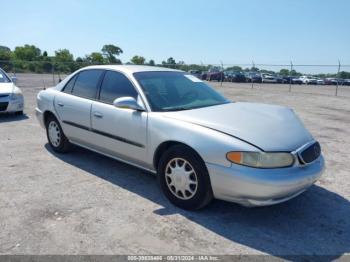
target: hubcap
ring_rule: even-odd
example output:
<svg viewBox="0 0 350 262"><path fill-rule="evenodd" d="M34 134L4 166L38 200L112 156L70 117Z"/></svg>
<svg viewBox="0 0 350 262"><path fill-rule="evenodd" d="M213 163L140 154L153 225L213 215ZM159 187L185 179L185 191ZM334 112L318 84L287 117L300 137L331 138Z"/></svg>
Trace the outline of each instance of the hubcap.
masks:
<svg viewBox="0 0 350 262"><path fill-rule="evenodd" d="M48 132L50 141L53 146L58 147L60 143L61 139L61 133L58 125L55 121L51 121L49 124L48 128Z"/></svg>
<svg viewBox="0 0 350 262"><path fill-rule="evenodd" d="M168 187L172 193L174 195L178 198L185 200L191 199L195 194L197 190L198 184L197 176L195 171L191 164L187 160L180 158L174 158L168 162L166 167L165 174L166 182Z"/></svg>

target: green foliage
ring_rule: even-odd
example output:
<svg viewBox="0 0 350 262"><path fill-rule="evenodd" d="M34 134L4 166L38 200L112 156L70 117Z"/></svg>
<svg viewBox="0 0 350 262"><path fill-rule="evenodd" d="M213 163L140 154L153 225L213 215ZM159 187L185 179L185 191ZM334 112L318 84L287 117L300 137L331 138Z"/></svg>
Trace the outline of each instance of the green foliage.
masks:
<svg viewBox="0 0 350 262"><path fill-rule="evenodd" d="M67 73L75 69L73 62L74 62L74 60L73 56L68 49L60 49L56 51L55 52L55 56L53 60L54 62L54 70L59 72L63 72Z"/></svg>
<svg viewBox="0 0 350 262"><path fill-rule="evenodd" d="M86 59L89 63L94 64L105 64L107 62L103 56L102 53L96 52L92 52L91 54L86 56Z"/></svg>
<svg viewBox="0 0 350 262"><path fill-rule="evenodd" d="M350 79L350 72L341 71L339 74L339 77L343 79Z"/></svg>
<svg viewBox="0 0 350 262"><path fill-rule="evenodd" d="M14 53L14 55L15 59L25 61L36 61L40 60L41 52L41 50L35 46L33 45L26 45L22 47L20 46L15 48Z"/></svg>
<svg viewBox="0 0 350 262"><path fill-rule="evenodd" d="M231 71L239 72L243 71L242 67L238 66L231 66L233 67L229 67L224 70Z"/></svg>
<svg viewBox="0 0 350 262"><path fill-rule="evenodd" d="M138 65L143 65L145 63L146 59L144 57L136 55L137 56L134 56L131 60L132 63Z"/></svg>
<svg viewBox="0 0 350 262"><path fill-rule="evenodd" d="M46 50L42 52L39 48L34 45L29 45L27 44L23 46L17 46L12 52L10 48L4 46L0 46L0 67L7 71L26 72L48 73L52 72L61 73L69 73L86 66L93 64L122 64L121 60L116 57L123 53L123 51L120 47L110 44L104 45L101 50L101 52L93 52L83 58L79 57L75 59L68 49L60 49L56 51L54 56L49 56ZM214 66L210 65L187 64L183 61L176 62L173 57L169 57L166 61L162 61L162 63L156 66L160 66L179 69L185 71L194 70L207 71ZM249 71L265 73L275 73L274 71L262 69L255 67L242 69L244 68L237 66L226 67L226 71L242 71L249 72ZM131 64L131 63L140 65L145 64L152 66L156 65L155 61L151 58L146 64L146 58L136 55L126 64ZM324 78L331 77L337 77L345 79L350 79L350 72L341 71L339 74L315 74L316 77ZM283 76L290 76L297 77L302 75L302 73L284 68L276 72Z"/></svg>
<svg viewBox="0 0 350 262"><path fill-rule="evenodd" d="M102 51L104 57L107 59L108 63L115 64L121 64L121 61L114 56L119 56L123 51L120 47L110 44L106 44L108 45L104 45L101 51Z"/></svg>
<svg viewBox="0 0 350 262"><path fill-rule="evenodd" d="M279 72L280 75L285 76L289 76L290 75L290 71L287 69L281 69Z"/></svg>
<svg viewBox="0 0 350 262"><path fill-rule="evenodd" d="M4 69L6 71L8 71L12 69L12 63L10 62L11 58L11 51L8 47L2 46L0 46L0 67Z"/></svg>

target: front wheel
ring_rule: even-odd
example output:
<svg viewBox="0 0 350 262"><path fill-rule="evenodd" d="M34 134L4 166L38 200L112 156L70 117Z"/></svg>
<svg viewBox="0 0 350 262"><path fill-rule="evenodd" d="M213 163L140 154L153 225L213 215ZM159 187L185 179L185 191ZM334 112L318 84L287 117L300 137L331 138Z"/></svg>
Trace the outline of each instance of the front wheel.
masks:
<svg viewBox="0 0 350 262"><path fill-rule="evenodd" d="M55 117L51 116L50 115L46 122L46 129L48 141L51 147L54 151L59 153L63 153L67 152L71 148L71 144L67 138L64 134L62 129L58 121Z"/></svg>
<svg viewBox="0 0 350 262"><path fill-rule="evenodd" d="M166 151L161 158L158 167L158 176L161 188L166 197L175 205L181 208L189 210L196 210L202 208L208 204L209 204L213 197L208 171L203 161L195 151L186 146L180 145L176 145Z"/></svg>

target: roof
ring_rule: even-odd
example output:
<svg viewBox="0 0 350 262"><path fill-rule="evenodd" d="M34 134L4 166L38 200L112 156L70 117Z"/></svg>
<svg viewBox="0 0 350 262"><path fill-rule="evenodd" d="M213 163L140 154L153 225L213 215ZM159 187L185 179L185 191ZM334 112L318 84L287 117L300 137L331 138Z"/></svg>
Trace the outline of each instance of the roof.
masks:
<svg viewBox="0 0 350 262"><path fill-rule="evenodd" d="M165 71L169 71L182 72L179 70L171 69L169 68L152 66L138 65L96 65L92 66L89 66L81 69L107 69L120 71L125 73L132 74L138 72Z"/></svg>

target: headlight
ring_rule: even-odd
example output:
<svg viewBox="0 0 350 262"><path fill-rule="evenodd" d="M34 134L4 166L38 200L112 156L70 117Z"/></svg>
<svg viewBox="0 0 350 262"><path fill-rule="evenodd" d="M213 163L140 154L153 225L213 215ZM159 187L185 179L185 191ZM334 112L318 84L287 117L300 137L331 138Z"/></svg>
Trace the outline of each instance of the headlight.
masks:
<svg viewBox="0 0 350 262"><path fill-rule="evenodd" d="M294 161L294 157L291 153L281 152L229 152L226 156L229 161L233 163L247 166L257 168L276 168L287 167L293 165Z"/></svg>

